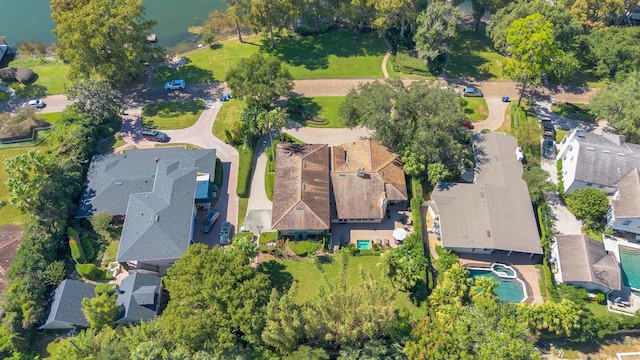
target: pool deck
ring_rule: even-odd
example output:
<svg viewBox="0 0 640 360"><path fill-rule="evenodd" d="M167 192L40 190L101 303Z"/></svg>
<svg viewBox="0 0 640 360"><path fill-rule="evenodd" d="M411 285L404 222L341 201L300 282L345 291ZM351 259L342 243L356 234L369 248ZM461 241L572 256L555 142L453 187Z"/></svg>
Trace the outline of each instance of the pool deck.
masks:
<svg viewBox="0 0 640 360"><path fill-rule="evenodd" d="M358 223L332 224L331 229L333 242L333 246L345 245L351 243L357 245L357 240L370 240L372 244L381 243L383 248L387 247L392 248L399 246L395 241L393 237L393 230L397 228L404 228L409 236L413 231L412 216L410 211L406 211L408 205L392 205L388 206L389 214L381 223ZM389 246L385 245L388 239Z"/></svg>
<svg viewBox="0 0 640 360"><path fill-rule="evenodd" d="M539 277L542 276L535 267L536 263L528 255L514 254L510 256L499 254L490 254L486 255L476 254L467 254L461 253L457 254L460 259L460 263L466 266L473 267L489 268L492 263L500 263L508 265L514 268L518 274L519 278L524 281L528 296L523 302L531 304L542 304L544 301L539 284ZM435 248L442 245L438 235L433 233L428 233L428 242L431 255L436 259L438 258ZM427 210L422 213L426 214L424 222L428 228L432 228L434 220Z"/></svg>

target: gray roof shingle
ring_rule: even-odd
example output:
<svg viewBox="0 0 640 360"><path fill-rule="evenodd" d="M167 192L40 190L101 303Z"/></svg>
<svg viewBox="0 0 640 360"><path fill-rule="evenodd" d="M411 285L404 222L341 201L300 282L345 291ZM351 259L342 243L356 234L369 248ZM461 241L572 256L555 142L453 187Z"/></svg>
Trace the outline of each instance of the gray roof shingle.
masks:
<svg viewBox="0 0 640 360"><path fill-rule="evenodd" d="M193 167L198 168L198 172L209 174L211 181L215 178L216 149L188 150L177 147L169 147L167 148L139 149L130 150L123 154L97 155L93 157L87 175L87 185L82 194L76 213L76 217L83 218L90 217L99 212L105 211L114 216L125 216L130 194L152 192L158 160L179 160L183 168Z"/></svg>
<svg viewBox="0 0 640 360"><path fill-rule="evenodd" d="M156 275L136 272L131 275L123 279L119 288L119 293L116 302L125 309L122 317L115 322L119 323L138 323L142 320L146 321L155 318L160 301L161 287L161 278Z"/></svg>
<svg viewBox="0 0 640 360"><path fill-rule="evenodd" d="M189 168L181 168L181 162L172 160L162 160L158 162L154 185L152 192L131 194L122 231L116 262L173 259L178 259L184 252L190 244L193 225L193 214L196 184L197 169L193 167Z"/></svg>
<svg viewBox="0 0 640 360"><path fill-rule="evenodd" d="M564 282L591 282L602 286L612 290L620 290L621 286L621 271L619 266L612 254L609 254L605 251L604 244L584 235L557 235L556 240L558 251L560 271Z"/></svg>
<svg viewBox="0 0 640 360"><path fill-rule="evenodd" d="M580 181L588 183L609 186L614 186L626 175L632 170L636 168L640 165L640 158L632 149L631 144L624 143L624 138L617 135L606 133L602 135L579 131L574 138L578 141L579 145L576 168L575 181Z"/></svg>
<svg viewBox="0 0 640 360"><path fill-rule="evenodd" d="M475 134L474 144L477 176L474 184L458 183L440 183L432 193L432 199L440 213L440 224L443 248L490 249L521 252L525 253L542 254L539 235L527 186L522 177L523 171L522 164L517 160L515 151L517 147L515 138L497 133Z"/></svg>
<svg viewBox="0 0 640 360"><path fill-rule="evenodd" d="M618 188L619 198L613 198L613 210L616 218L640 217L640 172L638 169L634 169L619 181Z"/></svg>
<svg viewBox="0 0 640 360"><path fill-rule="evenodd" d="M95 297L95 285L90 284L74 280L67 279L62 281L54 291L52 300L50 303L48 316L40 329L69 329L78 326L88 327L90 325L83 314L81 305L82 299Z"/></svg>

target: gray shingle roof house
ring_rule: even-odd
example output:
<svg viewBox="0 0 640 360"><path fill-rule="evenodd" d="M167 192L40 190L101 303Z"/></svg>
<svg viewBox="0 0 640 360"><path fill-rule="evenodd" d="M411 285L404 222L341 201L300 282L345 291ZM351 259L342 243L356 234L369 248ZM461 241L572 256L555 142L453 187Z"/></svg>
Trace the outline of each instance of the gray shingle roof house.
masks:
<svg viewBox="0 0 640 360"><path fill-rule="evenodd" d="M48 316L40 329L70 329L77 326L88 327L89 325L82 311L81 303L83 298L91 298L96 296L95 291L95 285L90 284L74 280L66 279L61 282L55 290L49 306Z"/></svg>
<svg viewBox="0 0 640 360"><path fill-rule="evenodd" d="M556 241L552 248L551 254L557 271L555 275L556 281L573 285L585 288L589 290L598 290L607 293L613 290L621 290L621 270L614 256L606 251L603 243L583 235L560 235L556 237Z"/></svg>
<svg viewBox="0 0 640 360"><path fill-rule="evenodd" d="M76 213L77 218L88 218L101 211L105 211L114 216L124 216L126 212L130 195L134 193L144 193L151 192L153 188L156 174L157 162L161 160L179 160L181 168L197 168L198 173L209 175L210 181L215 178L216 149L191 150L175 147L168 148L140 149L129 150L124 154L97 155L93 157L87 175L88 184L82 194Z"/></svg>
<svg viewBox="0 0 640 360"><path fill-rule="evenodd" d="M124 324L128 323L138 323L143 320L146 321L154 319L157 313L161 299L161 278L152 274L147 274L136 272L122 280L116 302L120 306L124 308L123 316L115 322Z"/></svg>
<svg viewBox="0 0 640 360"><path fill-rule="evenodd" d="M332 222L380 222L385 216L387 204L408 200L404 170L396 155L387 148L378 142L368 139L331 147L331 180L333 197L335 202L332 217Z"/></svg>
<svg viewBox="0 0 640 360"><path fill-rule="evenodd" d="M527 186L522 178L523 170L522 165L517 159L516 154L517 144L515 138L497 133L474 134L474 147L476 163L476 179L474 183L438 183L433 192L429 210L434 217L439 217L440 233L443 247L458 252L487 254L497 251L525 253L532 255L543 254L540 239Z"/></svg>
<svg viewBox="0 0 640 360"><path fill-rule="evenodd" d="M131 194L128 204L116 261L121 262L144 263L158 267L158 272L162 273L182 255L189 245L192 239L195 219L195 208L194 203L195 197L197 168L180 168L180 161L170 160L163 160L158 162L154 185L152 192Z"/></svg>
<svg viewBox="0 0 640 360"><path fill-rule="evenodd" d="M614 193L618 182L632 170L640 167L640 156L638 145L625 143L624 136L607 133L600 135L576 129L574 132L565 137L558 146L559 151L557 156L558 160L562 159L563 169L563 179L566 193L585 187L593 187L601 189L610 194Z"/></svg>
<svg viewBox="0 0 640 360"><path fill-rule="evenodd" d="M617 190L613 197L612 205L607 214L607 223L606 228L621 231L628 232L640 235L640 170L635 169L630 172L618 182Z"/></svg>
<svg viewBox="0 0 640 360"><path fill-rule="evenodd" d="M327 145L309 144L304 145L292 144L278 144L276 158L275 183L273 198L272 221L272 228L286 234L293 232L304 231L314 233L321 233L330 229L329 170L329 150Z"/></svg>

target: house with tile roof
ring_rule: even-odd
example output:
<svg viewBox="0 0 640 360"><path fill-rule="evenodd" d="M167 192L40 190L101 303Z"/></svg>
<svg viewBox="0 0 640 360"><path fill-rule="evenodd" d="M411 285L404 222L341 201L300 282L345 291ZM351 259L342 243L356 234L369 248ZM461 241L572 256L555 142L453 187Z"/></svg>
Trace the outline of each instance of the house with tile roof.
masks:
<svg viewBox="0 0 640 360"><path fill-rule="evenodd" d="M607 293L621 289L621 271L619 265L614 256L606 251L603 243L584 235L558 235L555 242L551 248L551 261L555 272L554 276L557 283L565 283L592 291L596 290Z"/></svg>
<svg viewBox="0 0 640 360"><path fill-rule="evenodd" d="M47 307L47 316L43 325L38 328L43 330L60 329L71 329L77 327L87 327L90 325L83 314L81 305L83 298L92 298L96 296L95 291L95 285L69 279L62 281L54 291Z"/></svg>
<svg viewBox="0 0 640 360"><path fill-rule="evenodd" d="M332 223L380 223L385 216L387 205L408 200L406 183L403 168L396 155L380 143L367 139L332 147L325 144L279 144L277 148L272 217L272 229L277 230L286 235L299 233L316 234L328 232Z"/></svg>
<svg viewBox="0 0 640 360"><path fill-rule="evenodd" d="M331 147L331 159L332 211L332 223L362 223L366 222L379 223L385 218L387 206L396 203L408 200L408 196L404 171L397 155L377 141L366 139Z"/></svg>
<svg viewBox="0 0 640 360"><path fill-rule="evenodd" d="M527 185L522 178L523 170L522 164L518 159L517 153L518 145L514 137L496 133L474 134L473 143L476 168L475 181L471 183L438 183L431 195L429 210L434 219L438 219L442 247L460 253L474 253L479 254L502 253L509 255L513 253L524 253L532 257L543 254L539 234Z"/></svg>
<svg viewBox="0 0 640 360"><path fill-rule="evenodd" d="M607 214L607 220L606 229L612 229L612 230L632 233L640 236L640 171L637 169L632 170L618 182L617 190L614 195L612 200L612 204Z"/></svg>
<svg viewBox="0 0 640 360"><path fill-rule="evenodd" d="M578 189L590 187L600 189L609 194L614 194L620 180L632 171L640 166L640 145L625 142L624 136L606 133L600 135L576 129L558 144L558 150L557 160L562 160L563 181L566 195Z"/></svg>
<svg viewBox="0 0 640 360"><path fill-rule="evenodd" d="M277 230L284 235L291 235L295 233L304 232L311 234L319 234L328 232L330 228L329 146L322 144L293 144L281 143L277 145L276 156L275 183L273 197L272 220L272 229Z"/></svg>

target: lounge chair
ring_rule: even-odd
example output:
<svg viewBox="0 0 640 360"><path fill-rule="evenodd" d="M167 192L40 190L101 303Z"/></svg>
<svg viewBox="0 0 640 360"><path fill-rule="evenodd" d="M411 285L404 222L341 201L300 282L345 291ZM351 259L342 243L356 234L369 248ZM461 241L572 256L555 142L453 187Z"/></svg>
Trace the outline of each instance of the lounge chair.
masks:
<svg viewBox="0 0 640 360"><path fill-rule="evenodd" d="M386 247L390 247L390 240L385 238L384 240L385 244Z"/></svg>

